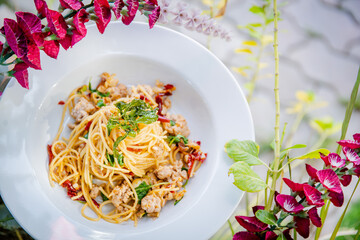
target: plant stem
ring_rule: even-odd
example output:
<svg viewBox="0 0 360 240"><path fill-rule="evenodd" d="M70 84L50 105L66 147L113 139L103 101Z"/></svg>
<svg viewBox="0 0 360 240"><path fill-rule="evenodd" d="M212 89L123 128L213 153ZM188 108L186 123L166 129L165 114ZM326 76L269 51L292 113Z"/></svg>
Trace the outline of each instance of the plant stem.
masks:
<svg viewBox="0 0 360 240"><path fill-rule="evenodd" d="M331 236L330 240L335 240L337 234L339 230L343 219L349 206L354 194L355 193L358 186L360 182L360 178L359 178L354 189L346 206L339 220L338 221L338 222Z"/></svg>
<svg viewBox="0 0 360 240"><path fill-rule="evenodd" d="M227 221L232 234L233 237L235 233L231 223L229 219L228 221Z"/></svg>
<svg viewBox="0 0 360 240"><path fill-rule="evenodd" d="M280 123L280 108L279 85L279 64L278 41L278 19L277 4L277 0L273 0L274 20L274 44L275 66L275 85L274 89L275 97L275 140L274 159L274 166L272 178L272 185L270 191L269 198L265 207L268 211L271 207L272 203L274 194L276 187L276 182L278 174L277 171L279 167L280 159L280 131L279 127Z"/></svg>

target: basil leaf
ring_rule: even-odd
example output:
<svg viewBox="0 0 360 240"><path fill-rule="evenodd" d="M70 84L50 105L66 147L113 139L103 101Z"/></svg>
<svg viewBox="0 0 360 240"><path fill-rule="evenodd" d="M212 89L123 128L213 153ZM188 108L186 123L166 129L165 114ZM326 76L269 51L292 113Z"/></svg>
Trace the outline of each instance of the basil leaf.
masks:
<svg viewBox="0 0 360 240"><path fill-rule="evenodd" d="M84 136L85 139L88 139L88 134L90 133L86 133Z"/></svg>
<svg viewBox="0 0 360 240"><path fill-rule="evenodd" d="M100 194L104 203L106 201L109 200L100 190Z"/></svg>
<svg viewBox="0 0 360 240"><path fill-rule="evenodd" d="M108 97L110 94L110 92L103 93L99 91L96 89L92 89L91 83L89 80L89 83L88 88L90 92L95 93L93 92L97 93L100 97Z"/></svg>
<svg viewBox="0 0 360 240"><path fill-rule="evenodd" d="M106 156L111 166L114 167L115 163L114 162L114 156L110 154L109 155L107 151L106 153Z"/></svg>
<svg viewBox="0 0 360 240"><path fill-rule="evenodd" d="M181 199L177 200L174 202L174 206L178 204L178 202L180 202L183 198L182 196Z"/></svg>
<svg viewBox="0 0 360 240"><path fill-rule="evenodd" d="M107 105L103 102L103 99L101 99L97 102L97 106L101 108L102 107Z"/></svg>
<svg viewBox="0 0 360 240"><path fill-rule="evenodd" d="M181 134L175 136L169 135L168 137L169 145L173 144L174 143L176 144L180 142L181 140L182 139L184 143L184 144L188 144L188 139L182 135L179 135Z"/></svg>
<svg viewBox="0 0 360 240"><path fill-rule="evenodd" d="M152 187L152 185L149 185L144 181L140 183L140 185L135 188L136 194L137 194L139 203L141 202L141 201L147 194Z"/></svg>
<svg viewBox="0 0 360 240"><path fill-rule="evenodd" d="M170 126L175 126L176 125L175 121L171 120L170 121Z"/></svg>

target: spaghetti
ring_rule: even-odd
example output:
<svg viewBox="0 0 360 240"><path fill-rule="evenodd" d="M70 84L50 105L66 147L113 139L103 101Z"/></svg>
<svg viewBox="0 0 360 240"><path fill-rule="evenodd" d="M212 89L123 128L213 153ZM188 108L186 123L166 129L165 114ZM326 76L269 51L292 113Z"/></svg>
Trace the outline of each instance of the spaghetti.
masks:
<svg viewBox="0 0 360 240"><path fill-rule="evenodd" d="M53 187L53 181L65 188L69 197L73 200L84 202L81 213L85 218L95 221L102 219L112 223L120 223L131 219L137 224L138 219L144 216L158 217L161 210L167 201L174 200L175 204L182 199L186 191L185 186L189 178L192 178L207 156L200 148L200 142L193 142L187 138L190 133L185 119L180 115L166 113L171 106L170 96L176 88L170 84L165 85L158 81L154 87L146 85L132 86L128 88L116 80L113 75L103 72L100 84L93 90L90 83L74 90L69 96L66 102L61 102L64 108L60 125L58 132L52 144L48 146L49 160L49 181ZM64 127L64 120L68 110L76 122L67 125L72 130L68 139L61 137ZM87 207L94 212L96 217L88 216Z"/></svg>

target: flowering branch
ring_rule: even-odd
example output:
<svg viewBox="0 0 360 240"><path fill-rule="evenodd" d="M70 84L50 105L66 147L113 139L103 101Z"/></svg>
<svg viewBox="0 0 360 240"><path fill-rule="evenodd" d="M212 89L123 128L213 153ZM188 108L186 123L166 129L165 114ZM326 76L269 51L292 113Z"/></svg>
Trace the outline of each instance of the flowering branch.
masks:
<svg viewBox="0 0 360 240"><path fill-rule="evenodd" d="M6 72L2 77L15 77L21 86L29 89L28 68L32 68L37 70L41 70L40 51L44 51L49 56L56 59L60 50L60 46L66 50L72 47L86 36L87 32L85 23L92 21L96 22L97 28L102 35L111 20L112 16L121 21L126 25L130 25L138 12L147 17L150 29L154 26L157 21L164 23L169 22L168 17L174 23L185 27L190 30L195 30L204 34L222 37L223 39L230 40L229 34L212 19L205 15L200 15L200 10L189 9L187 4L180 2L174 7L171 6L170 0L161 0L160 4L155 0L91 0L86 6L82 0L59 0L60 4L58 12L49 8L45 0L33 0L37 11L37 15L27 12L16 12L16 20L4 18L4 26L0 29L0 33L5 39L4 43L0 41L0 65L5 66L12 66L11 70ZM44 26L42 20L47 23Z"/></svg>

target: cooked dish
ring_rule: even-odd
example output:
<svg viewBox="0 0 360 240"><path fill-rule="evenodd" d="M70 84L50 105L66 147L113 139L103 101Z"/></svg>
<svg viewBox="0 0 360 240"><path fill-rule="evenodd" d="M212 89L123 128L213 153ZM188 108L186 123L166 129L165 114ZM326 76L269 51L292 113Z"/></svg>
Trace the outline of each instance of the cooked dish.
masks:
<svg viewBox="0 0 360 240"><path fill-rule="evenodd" d="M199 141L192 141L188 139L190 131L183 115L167 113L171 106L170 96L176 88L170 84L165 85L157 80L156 86L140 85L128 87L123 84L119 84L114 75L103 72L100 83L94 90L90 83L74 90L69 96L66 102L60 101L59 104L64 105L61 123L57 134L52 144L48 145L49 161L49 178L51 185L55 182L64 188L71 200L83 202L81 213L85 218L95 221L102 219L112 223L120 223L131 219L137 224L138 219L145 216L152 217L159 217L160 212L166 202L173 201L175 205L183 198L186 191L185 187L189 179L194 175L208 155L202 152ZM67 110L75 121L67 126L72 130L68 138L63 137L64 121ZM88 213L87 208L91 208L95 215Z"/></svg>

